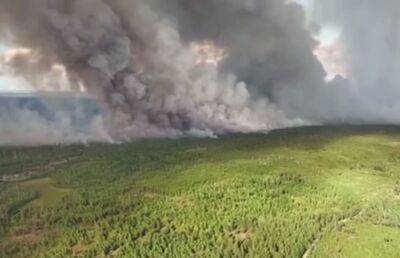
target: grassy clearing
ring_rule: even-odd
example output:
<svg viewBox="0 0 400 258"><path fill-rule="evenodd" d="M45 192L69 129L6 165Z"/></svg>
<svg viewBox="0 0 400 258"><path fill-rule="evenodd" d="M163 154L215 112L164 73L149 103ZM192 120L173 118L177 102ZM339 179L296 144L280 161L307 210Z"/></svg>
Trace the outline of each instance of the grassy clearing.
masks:
<svg viewBox="0 0 400 258"><path fill-rule="evenodd" d="M40 178L42 179L37 179L26 181L19 183L19 187L22 189L31 189L39 194L37 198L28 204L34 206L48 206L53 204L60 200L71 191L71 190L58 187L54 186L54 181L50 178Z"/></svg>
<svg viewBox="0 0 400 258"><path fill-rule="evenodd" d="M368 223L362 223L356 222L344 227L337 231L330 232L319 244L315 257L352 257L357 258L398 257L399 253L400 234L398 228L390 227Z"/></svg>
<svg viewBox="0 0 400 258"><path fill-rule="evenodd" d="M0 206L6 212L1 221L3 232L0 236L0 257L25 257L46 255L50 257L161 257L302 257L305 253L312 257L395 257L400 251L398 240L400 236L400 129L396 127L351 127L327 128L301 128L277 131L266 135L236 135L213 139L151 140L121 145L72 146L63 148L46 147L18 150L19 156L16 160L0 159L9 168L24 167L43 162L45 178L13 183L0 183ZM46 166L45 162L66 159L70 162L57 166ZM13 157L14 149L0 149L3 157ZM9 173L4 165L1 173Z"/></svg>

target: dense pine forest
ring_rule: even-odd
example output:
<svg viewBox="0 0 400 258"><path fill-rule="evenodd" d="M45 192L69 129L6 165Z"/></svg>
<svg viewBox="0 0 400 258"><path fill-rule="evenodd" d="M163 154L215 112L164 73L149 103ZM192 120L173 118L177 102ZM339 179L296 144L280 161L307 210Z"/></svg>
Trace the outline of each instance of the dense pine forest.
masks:
<svg viewBox="0 0 400 258"><path fill-rule="evenodd" d="M87 146L59 146L28 148L0 148L0 257L397 257L400 251L400 128L394 127L372 126L368 127L315 127L280 130L265 134L223 136L212 139L143 140L127 144L111 145L95 144Z"/></svg>

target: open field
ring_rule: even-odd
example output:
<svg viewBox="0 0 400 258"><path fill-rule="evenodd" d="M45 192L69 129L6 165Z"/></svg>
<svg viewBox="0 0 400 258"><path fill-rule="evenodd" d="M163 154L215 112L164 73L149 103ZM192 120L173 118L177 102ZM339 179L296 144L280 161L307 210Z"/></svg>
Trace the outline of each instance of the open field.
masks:
<svg viewBox="0 0 400 258"><path fill-rule="evenodd" d="M400 250L400 127L366 126L362 127L316 127L281 130L269 134L235 135L212 139L148 140L122 145L62 146L33 148L0 148L0 177L31 172L29 179L21 176L21 180L0 182L0 257L193 257L398 257Z"/></svg>

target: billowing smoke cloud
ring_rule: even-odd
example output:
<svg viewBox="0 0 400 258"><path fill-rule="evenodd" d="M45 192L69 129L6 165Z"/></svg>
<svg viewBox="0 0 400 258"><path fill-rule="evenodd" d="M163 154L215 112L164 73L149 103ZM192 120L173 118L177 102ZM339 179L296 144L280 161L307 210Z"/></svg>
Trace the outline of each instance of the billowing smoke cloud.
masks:
<svg viewBox="0 0 400 258"><path fill-rule="evenodd" d="M313 36L315 29L308 29L304 9L293 1L275 0L102 0L3 0L0 4L1 30L3 37L10 37L14 44L32 51L36 55L35 69L30 69L25 59L7 63L10 70L37 85L37 74L49 74L55 66L64 71L71 89L84 88L99 97L104 105L106 126L114 138L127 140L137 137L177 137L186 135L211 136L219 133L263 131L302 123L375 122L400 122L400 115L393 116L395 110L399 110L394 100L397 93L395 74L398 70L397 54L391 55L398 45L398 33L391 33L397 26L394 18L398 12L398 4L391 0L384 4L367 4L361 1L323 1L315 5L319 18L313 19L321 24L336 23L343 28L345 53L351 53L350 78L337 77L329 82L325 82L326 72L315 54L318 43ZM353 37L368 28L369 24L384 31L366 34L364 40ZM372 50L368 69L364 69L366 59L363 55L366 50ZM370 12L377 13L371 24L365 19ZM377 84L385 84L385 96L378 89ZM378 37L388 44L389 48L384 49ZM338 6L347 7L343 14ZM359 4L361 8L354 8L354 4ZM385 15L390 8L392 13ZM361 41L368 45L360 46ZM354 14L356 18L349 19Z"/></svg>
<svg viewBox="0 0 400 258"><path fill-rule="evenodd" d="M348 86L332 95L335 98L343 99L347 96L352 96L352 100L347 109L346 122L388 123L400 123L400 105L398 100L400 96L399 78L400 70L400 2L395 0L378 1L364 0L327 0L323 1L314 1L313 20L321 26L329 26L337 29L341 32L340 43L344 57L348 63L346 64L348 71L347 80L341 82Z"/></svg>
<svg viewBox="0 0 400 258"><path fill-rule="evenodd" d="M297 75L299 66L307 68L300 59L294 64L288 60L296 60L290 46L306 51L305 55L311 55L313 41L305 35L304 40L296 38L288 29L293 27L293 32L301 35L304 31L302 12L298 6L285 4L281 1L250 1L246 4L236 1L228 1L224 4L219 1L205 1L200 6L198 1L131 1L81 0L77 1L51 0L35 0L31 1L2 1L1 8L6 21L2 26L11 31L16 43L33 50L50 63L60 63L65 66L72 81L83 81L88 90L102 95L108 107L108 119L113 128L112 133L118 137L176 136L188 134L203 135L235 131L247 132L265 130L292 124L266 97L255 97L256 91L250 92L246 80L258 87L261 82L249 78L267 74L274 72L285 80L284 75L293 74L292 81ZM201 44L209 39L218 48L224 48L229 56L220 69L215 65L199 64L199 58L192 43ZM264 59L273 58L271 65L264 73L261 66L256 72L248 68L258 63L267 69ZM220 16L220 24L212 23ZM272 32L277 35L269 39L268 35ZM271 24L264 28L264 23Z"/></svg>

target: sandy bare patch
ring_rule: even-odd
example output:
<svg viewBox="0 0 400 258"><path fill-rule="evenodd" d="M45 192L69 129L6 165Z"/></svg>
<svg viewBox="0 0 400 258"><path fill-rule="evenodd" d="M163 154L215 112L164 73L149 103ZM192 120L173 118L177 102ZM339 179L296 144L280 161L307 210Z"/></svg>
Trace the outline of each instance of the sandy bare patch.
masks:
<svg viewBox="0 0 400 258"><path fill-rule="evenodd" d="M231 236L240 241L243 241L251 239L252 235L252 232L248 229L244 230L235 230L230 233Z"/></svg>

